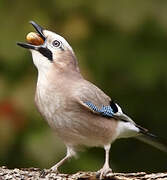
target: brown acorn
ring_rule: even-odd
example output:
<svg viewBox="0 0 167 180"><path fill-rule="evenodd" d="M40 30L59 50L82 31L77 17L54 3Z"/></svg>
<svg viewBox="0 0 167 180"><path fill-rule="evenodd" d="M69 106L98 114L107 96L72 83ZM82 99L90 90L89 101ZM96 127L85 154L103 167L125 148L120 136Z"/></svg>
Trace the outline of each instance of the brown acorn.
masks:
<svg viewBox="0 0 167 180"><path fill-rule="evenodd" d="M28 43L35 45L40 45L44 43L44 41L38 33L34 32L31 32L27 34L26 39Z"/></svg>

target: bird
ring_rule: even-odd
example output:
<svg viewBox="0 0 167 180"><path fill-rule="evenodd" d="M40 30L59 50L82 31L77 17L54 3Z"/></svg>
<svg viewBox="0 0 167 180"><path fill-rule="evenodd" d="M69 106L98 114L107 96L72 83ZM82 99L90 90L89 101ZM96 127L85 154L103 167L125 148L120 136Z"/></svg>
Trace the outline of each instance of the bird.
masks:
<svg viewBox="0 0 167 180"><path fill-rule="evenodd" d="M84 147L103 147L105 151L105 161L103 166L97 173L101 179L112 171L109 164L109 160L111 144L116 140L122 138L128 138L133 137L149 144L167 153L167 143L161 138L151 133L145 128L135 123L129 116L124 113L118 104L95 85L84 78L80 72L77 58L70 44L61 36L54 32L45 29L33 21L29 21L35 29L37 34L31 38L36 41L36 35L42 39L39 43L35 43L29 39L28 43L18 42L17 45L30 50L34 64L37 68L38 74L35 97L35 102L38 110L58 137L63 141L67 149L65 157L49 169L54 172L58 172L58 168L67 160L74 156L76 156L78 151Z"/></svg>

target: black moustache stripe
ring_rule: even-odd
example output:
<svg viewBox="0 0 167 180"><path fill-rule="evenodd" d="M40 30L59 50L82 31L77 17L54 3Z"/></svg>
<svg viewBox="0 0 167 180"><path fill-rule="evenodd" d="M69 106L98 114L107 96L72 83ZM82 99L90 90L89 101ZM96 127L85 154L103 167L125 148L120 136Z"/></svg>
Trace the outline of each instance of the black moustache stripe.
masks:
<svg viewBox="0 0 167 180"><path fill-rule="evenodd" d="M38 50L42 55L46 57L50 60L53 61L53 56L51 51L47 48L43 47L39 47Z"/></svg>

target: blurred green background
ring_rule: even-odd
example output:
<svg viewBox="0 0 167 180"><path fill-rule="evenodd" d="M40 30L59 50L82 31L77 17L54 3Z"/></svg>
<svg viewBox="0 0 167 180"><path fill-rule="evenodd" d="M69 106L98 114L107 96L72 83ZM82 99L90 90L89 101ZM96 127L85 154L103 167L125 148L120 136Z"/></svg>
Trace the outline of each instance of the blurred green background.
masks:
<svg viewBox="0 0 167 180"><path fill-rule="evenodd" d="M110 96L118 102L127 114L131 117L139 124L149 129L156 134L163 137L167 137L167 120L166 116L167 112L167 107L166 103L167 97L167 1L163 0L125 0L93 0L89 1L83 0L52 0L48 1L42 0L31 0L27 1L19 0L0 0L0 97L0 166L5 165L11 168L16 167L32 167L49 168L64 156L65 152L65 147L49 128L47 124L42 118L37 111L34 104L34 95L37 76L37 72L32 62L31 54L26 50L16 46L16 41L25 41L25 37L27 33L34 30L28 22L33 20L42 26L58 33L65 37L69 41L77 55L80 65L81 71L87 79L93 82L101 88ZM111 159L111 166L115 172L131 172L140 171L155 172L167 170L167 155L164 153L134 139L123 139L115 142L112 146L110 155ZM71 173L80 170L88 170L95 171L102 167L104 160L104 152L102 148L92 148L80 153L78 159L73 159L62 166L61 171Z"/></svg>

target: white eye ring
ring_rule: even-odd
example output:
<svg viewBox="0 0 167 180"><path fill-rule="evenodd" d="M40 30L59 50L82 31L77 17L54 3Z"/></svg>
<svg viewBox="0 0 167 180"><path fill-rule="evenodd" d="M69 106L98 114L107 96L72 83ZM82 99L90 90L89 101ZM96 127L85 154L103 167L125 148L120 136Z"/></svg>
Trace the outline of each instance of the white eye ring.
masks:
<svg viewBox="0 0 167 180"><path fill-rule="evenodd" d="M56 47L60 47L61 46L61 42L57 40L54 40L52 43L53 46Z"/></svg>

